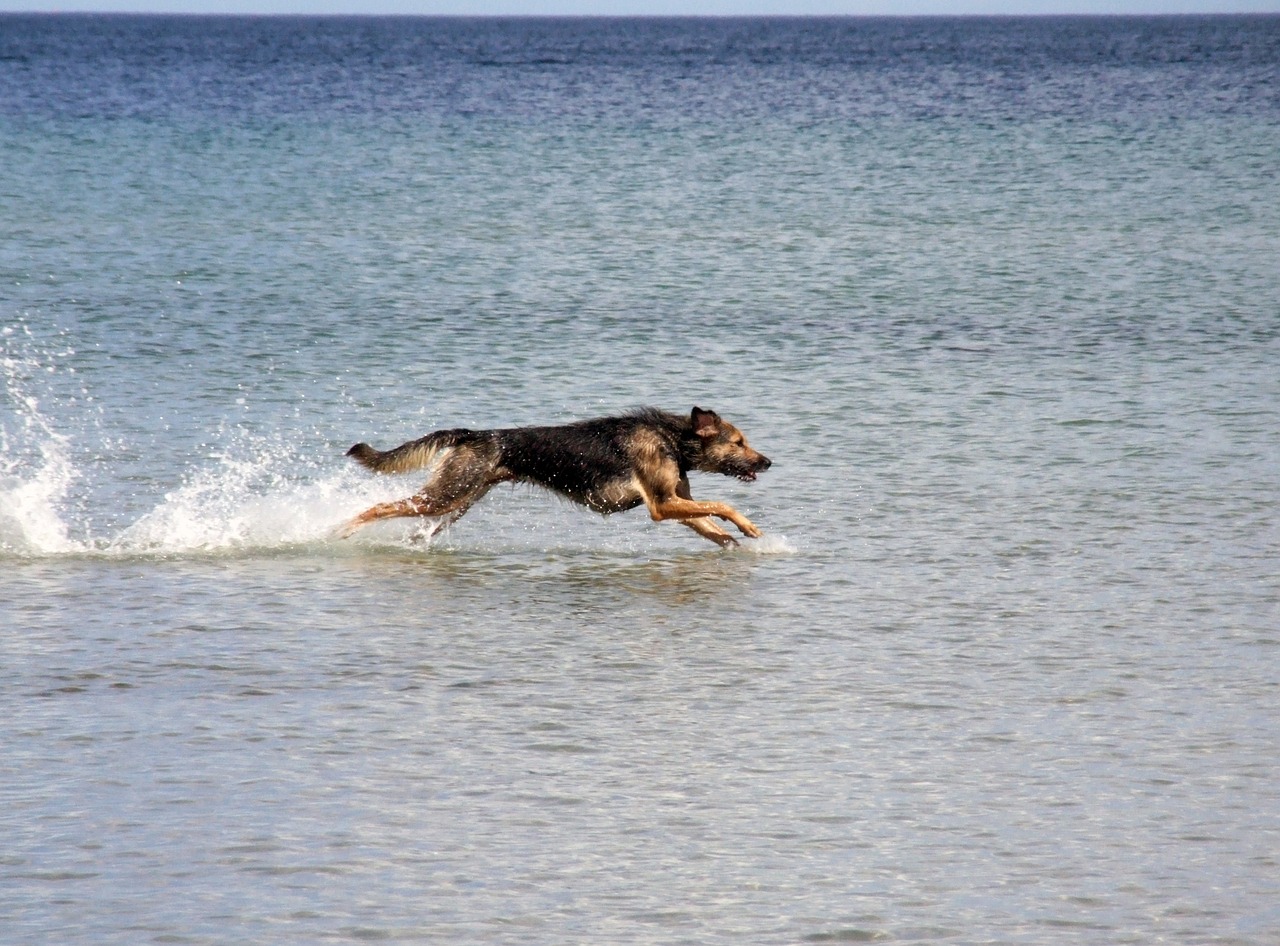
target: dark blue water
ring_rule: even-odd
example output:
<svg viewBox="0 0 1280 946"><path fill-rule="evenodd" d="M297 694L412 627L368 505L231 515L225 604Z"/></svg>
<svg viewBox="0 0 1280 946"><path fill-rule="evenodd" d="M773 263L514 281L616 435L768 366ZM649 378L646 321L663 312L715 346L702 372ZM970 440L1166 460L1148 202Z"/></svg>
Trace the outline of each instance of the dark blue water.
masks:
<svg viewBox="0 0 1280 946"><path fill-rule="evenodd" d="M609 20L260 19L0 15L0 939L15 943L418 941L505 943L1099 942L1272 944L1280 934L1280 635L1280 18ZM639 511L602 518L530 489L500 490L430 542L412 523L388 523L339 542L333 528L371 503L411 493L415 477L372 478L343 459L357 439L386 447L441 427L542 424L645 405L717 408L775 462L756 484L695 476L694 495L733 503L766 532L731 553Z"/></svg>
<svg viewBox="0 0 1280 946"><path fill-rule="evenodd" d="M1280 30L1275 16L1098 18L726 19L624 19L280 18L79 16L51 17L7 15L0 22L0 110L14 118L138 118L156 121L245 121L347 114L372 119L502 120L656 126L685 121L730 122L846 123L895 117L907 120L1022 121L1040 119L1152 123L1216 114L1275 120Z"/></svg>

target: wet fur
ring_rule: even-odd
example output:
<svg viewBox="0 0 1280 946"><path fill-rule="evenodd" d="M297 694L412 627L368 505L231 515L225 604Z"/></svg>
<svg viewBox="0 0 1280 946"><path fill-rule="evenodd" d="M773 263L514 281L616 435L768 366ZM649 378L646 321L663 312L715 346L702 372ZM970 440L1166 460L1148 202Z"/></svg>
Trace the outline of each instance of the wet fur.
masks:
<svg viewBox="0 0 1280 946"><path fill-rule="evenodd" d="M654 521L677 520L723 547L737 543L714 519L729 521L745 535L758 538L761 530L728 504L693 500L687 474L693 470L734 476L749 481L772 464L766 457L750 448L740 431L713 412L694 407L687 416L646 408L618 417L604 417L563 425L482 430L444 429L386 451L379 451L365 443L356 443L347 454L377 473L405 473L435 465L431 476L421 490L407 499L376 505L347 522L339 532L345 537L367 523L386 518L409 516L438 518L431 532L457 520L495 485L506 482L535 483L605 515L645 505Z"/></svg>

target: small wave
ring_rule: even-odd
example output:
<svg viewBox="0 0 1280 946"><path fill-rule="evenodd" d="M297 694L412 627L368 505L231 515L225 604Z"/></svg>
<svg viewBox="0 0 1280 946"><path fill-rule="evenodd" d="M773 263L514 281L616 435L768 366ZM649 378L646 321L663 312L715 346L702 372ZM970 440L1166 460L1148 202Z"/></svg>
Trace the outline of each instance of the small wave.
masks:
<svg viewBox="0 0 1280 946"><path fill-rule="evenodd" d="M797 553L797 548L786 536L778 534L765 534L758 539L745 541L740 544L740 549L759 555L793 555Z"/></svg>

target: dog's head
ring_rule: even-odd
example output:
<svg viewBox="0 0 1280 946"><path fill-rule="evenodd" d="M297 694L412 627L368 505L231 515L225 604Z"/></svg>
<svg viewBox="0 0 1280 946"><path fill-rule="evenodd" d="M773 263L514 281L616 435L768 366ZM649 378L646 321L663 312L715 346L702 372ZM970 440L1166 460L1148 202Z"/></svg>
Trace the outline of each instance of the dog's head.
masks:
<svg viewBox="0 0 1280 946"><path fill-rule="evenodd" d="M742 432L721 418L715 412L694 407L691 413L691 426L700 448L694 468L701 471L733 476L745 481L754 481L758 473L768 469L772 462L762 454L750 448Z"/></svg>

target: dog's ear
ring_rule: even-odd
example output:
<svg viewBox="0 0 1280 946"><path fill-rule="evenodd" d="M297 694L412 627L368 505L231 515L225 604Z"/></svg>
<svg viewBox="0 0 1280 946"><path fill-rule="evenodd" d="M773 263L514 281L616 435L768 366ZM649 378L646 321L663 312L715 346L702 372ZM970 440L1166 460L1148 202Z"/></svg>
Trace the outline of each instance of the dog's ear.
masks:
<svg viewBox="0 0 1280 946"><path fill-rule="evenodd" d="M695 406L691 412L691 421L694 433L700 437L713 437L719 432L720 418L714 411L704 410Z"/></svg>

